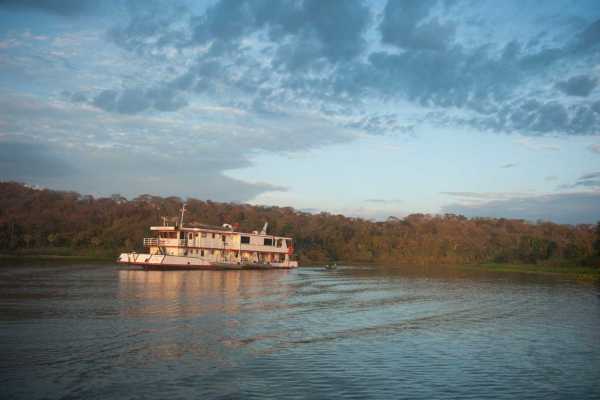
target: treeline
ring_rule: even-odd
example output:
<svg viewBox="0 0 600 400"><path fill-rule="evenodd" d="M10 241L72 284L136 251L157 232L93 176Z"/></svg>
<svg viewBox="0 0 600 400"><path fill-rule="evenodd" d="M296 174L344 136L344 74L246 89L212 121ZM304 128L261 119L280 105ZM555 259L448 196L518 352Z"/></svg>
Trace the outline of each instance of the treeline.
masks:
<svg viewBox="0 0 600 400"><path fill-rule="evenodd" d="M326 213L312 214L298 211L288 207L268 207L187 199L186 221L217 225L225 223L237 223L242 231L260 230L265 221L269 221L269 232L278 235L289 235L295 238L297 254L303 264L337 261L390 264L417 263L471 263L494 262L529 263L563 263L597 265L600 252L600 225L561 225L548 222L531 223L523 220L480 218L468 219L460 215L437 215L413 214L401 219L392 217L381 223ZM33 188L14 182L0 183L0 253L47 253L116 255L122 251L142 251L142 238L150 235L148 226L162 224L162 217L176 217L183 201L179 198L142 195L130 201L116 194L108 198L95 198L77 193Z"/></svg>

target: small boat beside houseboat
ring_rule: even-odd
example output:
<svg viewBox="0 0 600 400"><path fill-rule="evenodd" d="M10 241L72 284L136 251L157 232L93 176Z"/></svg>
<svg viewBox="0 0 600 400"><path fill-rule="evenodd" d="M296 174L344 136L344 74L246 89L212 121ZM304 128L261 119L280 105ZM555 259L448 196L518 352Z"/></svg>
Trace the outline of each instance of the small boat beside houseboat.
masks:
<svg viewBox="0 0 600 400"><path fill-rule="evenodd" d="M180 223L170 226L165 223L161 226L151 226L150 231L154 233L154 237L144 238L144 246L147 252L141 253L132 252L120 254L117 263L140 266L146 269L275 269L281 268L286 269L298 267L298 262L293 259L294 250L292 238L267 234L267 222L260 232L256 231L249 233L235 231L231 225L216 226L184 227L183 218L185 207L182 208Z"/></svg>

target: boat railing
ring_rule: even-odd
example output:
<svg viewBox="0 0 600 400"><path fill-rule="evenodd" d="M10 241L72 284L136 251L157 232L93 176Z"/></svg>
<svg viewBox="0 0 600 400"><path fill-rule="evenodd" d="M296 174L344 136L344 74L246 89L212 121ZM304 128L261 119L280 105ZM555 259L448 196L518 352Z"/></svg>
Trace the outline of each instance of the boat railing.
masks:
<svg viewBox="0 0 600 400"><path fill-rule="evenodd" d="M144 238L143 243L145 247L156 246L176 246L183 247L187 246L187 240L183 239L173 239L153 238Z"/></svg>

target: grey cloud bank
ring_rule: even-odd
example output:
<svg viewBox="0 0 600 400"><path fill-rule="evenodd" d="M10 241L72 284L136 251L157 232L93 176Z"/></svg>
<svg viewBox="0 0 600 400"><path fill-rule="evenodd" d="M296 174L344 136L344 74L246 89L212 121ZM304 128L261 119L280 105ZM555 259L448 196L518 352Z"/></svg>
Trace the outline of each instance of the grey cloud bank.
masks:
<svg viewBox="0 0 600 400"><path fill-rule="evenodd" d="M442 212L460 214L470 217L481 217L504 218L508 216L533 221L542 220L568 224L591 223L600 219L600 192L588 192L584 193L565 193L513 198L470 204L453 203L443 207Z"/></svg>
<svg viewBox="0 0 600 400"><path fill-rule="evenodd" d="M0 98L0 106L5 112L2 127L4 138L0 143L0 179L24 181L58 189L70 189L105 195L116 192L129 196L144 193L167 195L176 194L226 201L247 201L264 192L286 190L281 186L264 183L246 182L226 176L226 171L250 166L252 153L265 151L282 153L305 150L329 144L352 140L352 136L341 130L330 130L328 136L318 135L323 128L322 120L295 116L295 123L284 129L267 129L271 121L265 121L261 124L266 131L258 131L244 122L247 116L234 114L230 118L237 127L234 131L223 131L214 120L216 114L211 111L190 111L189 119L198 119L193 127L182 127L178 120L147 116L119 114L113 117L84 103L56 102L47 103L32 97L12 94ZM41 135L36 130L50 121L59 121ZM55 144L46 144L42 139L51 135ZM283 133L290 139L283 140L278 136ZM72 97L67 92L61 97ZM306 130L313 134L302 134Z"/></svg>

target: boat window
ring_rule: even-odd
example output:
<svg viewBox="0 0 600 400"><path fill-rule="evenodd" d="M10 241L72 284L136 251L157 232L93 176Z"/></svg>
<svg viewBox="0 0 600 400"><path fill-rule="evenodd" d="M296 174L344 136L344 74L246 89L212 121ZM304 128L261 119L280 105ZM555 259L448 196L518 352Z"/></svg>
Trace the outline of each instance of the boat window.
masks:
<svg viewBox="0 0 600 400"><path fill-rule="evenodd" d="M272 246L273 244L273 239L271 238L265 238L264 241L264 245L267 246Z"/></svg>
<svg viewBox="0 0 600 400"><path fill-rule="evenodd" d="M185 232L180 232L180 239L184 239L185 238L184 233Z"/></svg>
<svg viewBox="0 0 600 400"><path fill-rule="evenodd" d="M248 236L241 236L241 243L244 244L249 244L250 242L250 237Z"/></svg>
<svg viewBox="0 0 600 400"><path fill-rule="evenodd" d="M212 233L212 237L214 240L215 236L215 233Z"/></svg>
<svg viewBox="0 0 600 400"><path fill-rule="evenodd" d="M277 239L276 245L278 246L276 247L282 247L282 239Z"/></svg>
<svg viewBox="0 0 600 400"><path fill-rule="evenodd" d="M191 233L188 234L188 239L191 240L193 239L193 234Z"/></svg>
<svg viewBox="0 0 600 400"><path fill-rule="evenodd" d="M292 241L290 239L286 239L286 247L288 248L292 247Z"/></svg>
<svg viewBox="0 0 600 400"><path fill-rule="evenodd" d="M222 241L225 242L226 240L226 235L222 235Z"/></svg>
<svg viewBox="0 0 600 400"><path fill-rule="evenodd" d="M204 250L203 248L200 252L201 256L204 256Z"/></svg>

